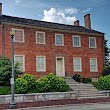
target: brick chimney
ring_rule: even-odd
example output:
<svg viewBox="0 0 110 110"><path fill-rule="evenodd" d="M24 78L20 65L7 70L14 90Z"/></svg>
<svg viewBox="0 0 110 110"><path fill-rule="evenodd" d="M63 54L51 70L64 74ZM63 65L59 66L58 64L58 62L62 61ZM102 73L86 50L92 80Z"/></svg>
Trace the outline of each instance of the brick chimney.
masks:
<svg viewBox="0 0 110 110"><path fill-rule="evenodd" d="M89 29L91 29L91 25L90 14L86 14L84 17L85 27Z"/></svg>
<svg viewBox="0 0 110 110"><path fill-rule="evenodd" d="M77 20L74 22L74 26L79 26L79 20Z"/></svg>
<svg viewBox="0 0 110 110"><path fill-rule="evenodd" d="M0 17L2 14L2 3L0 3Z"/></svg>

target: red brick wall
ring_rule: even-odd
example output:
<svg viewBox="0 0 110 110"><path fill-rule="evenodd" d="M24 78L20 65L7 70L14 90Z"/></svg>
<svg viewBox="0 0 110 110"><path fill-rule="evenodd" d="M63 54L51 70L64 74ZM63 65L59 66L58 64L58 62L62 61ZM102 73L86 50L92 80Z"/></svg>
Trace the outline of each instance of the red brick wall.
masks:
<svg viewBox="0 0 110 110"><path fill-rule="evenodd" d="M85 77L100 77L103 71L103 42L102 37L98 36L92 36L97 38L97 48L95 49L90 49L89 46L89 36L87 35L80 35L81 37L81 47L73 47L72 40L72 35L74 34L66 33L62 33L62 32L59 34L64 34L64 46L55 46L55 33L60 33L58 32L47 31L41 30L42 31L44 31L46 36L46 45L38 44L36 44L36 31L40 31L40 30L27 28L18 27L14 27L17 28L24 29L25 39L25 43L15 43L15 54L24 54L25 56L25 67L26 73L30 73L36 75L36 77L39 77L45 74L47 74L51 72L55 73L56 71L56 56L61 56L65 58L65 68L66 76L72 76L77 73L82 75ZM10 31L13 26L6 26L5 24L5 56L11 58L11 44ZM42 55L46 56L46 72L36 72L36 55ZM81 57L82 59L82 72L74 72L73 69L73 57ZM90 58L97 58L98 62L98 72L96 73L91 73L90 70ZM1 30L0 32L0 43L1 41ZM0 46L0 55L1 53L1 44Z"/></svg>

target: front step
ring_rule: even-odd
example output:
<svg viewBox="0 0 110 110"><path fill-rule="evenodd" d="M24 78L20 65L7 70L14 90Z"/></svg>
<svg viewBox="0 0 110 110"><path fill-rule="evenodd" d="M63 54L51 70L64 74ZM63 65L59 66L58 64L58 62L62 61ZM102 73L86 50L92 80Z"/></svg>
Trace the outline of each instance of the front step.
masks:
<svg viewBox="0 0 110 110"><path fill-rule="evenodd" d="M103 94L98 90L91 84L89 84L79 83L74 80L70 77L66 77L68 78L65 78L66 83L71 87L72 90L73 88L74 92L75 90L78 96L78 99L94 98L103 98L103 97L106 98L104 97L108 97Z"/></svg>

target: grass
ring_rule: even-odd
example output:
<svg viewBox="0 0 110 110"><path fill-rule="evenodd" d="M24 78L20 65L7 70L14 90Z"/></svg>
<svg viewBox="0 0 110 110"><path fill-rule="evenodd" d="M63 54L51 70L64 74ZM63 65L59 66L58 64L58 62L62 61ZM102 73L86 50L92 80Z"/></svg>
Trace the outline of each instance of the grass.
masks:
<svg viewBox="0 0 110 110"><path fill-rule="evenodd" d="M0 95L3 95L10 94L11 91L9 86L0 86Z"/></svg>

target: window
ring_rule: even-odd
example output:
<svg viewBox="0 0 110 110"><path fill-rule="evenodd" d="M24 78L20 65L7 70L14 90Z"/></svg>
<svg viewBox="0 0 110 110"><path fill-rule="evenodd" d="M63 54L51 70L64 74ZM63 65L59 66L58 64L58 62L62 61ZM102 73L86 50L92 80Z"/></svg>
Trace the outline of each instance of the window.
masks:
<svg viewBox="0 0 110 110"><path fill-rule="evenodd" d="M16 55L14 56L15 64L18 64L19 70L24 71L25 71L25 60L24 55Z"/></svg>
<svg viewBox="0 0 110 110"><path fill-rule="evenodd" d="M73 36L73 46L76 47L81 47L81 43L80 36Z"/></svg>
<svg viewBox="0 0 110 110"><path fill-rule="evenodd" d="M79 72L83 71L82 70L81 58L73 58L74 62L73 60L74 64L73 63L74 66L74 71Z"/></svg>
<svg viewBox="0 0 110 110"><path fill-rule="evenodd" d="M37 56L36 59L36 71L46 71L46 61L45 56Z"/></svg>
<svg viewBox="0 0 110 110"><path fill-rule="evenodd" d="M24 30L22 29L15 29L15 33L14 42L24 42Z"/></svg>
<svg viewBox="0 0 110 110"><path fill-rule="evenodd" d="M90 58L90 72L98 72L97 65L97 59L95 58Z"/></svg>
<svg viewBox="0 0 110 110"><path fill-rule="evenodd" d="M36 43L39 44L45 44L45 32L38 32L37 30L36 35Z"/></svg>
<svg viewBox="0 0 110 110"><path fill-rule="evenodd" d="M64 44L64 39L63 34L55 34L55 44L61 46L65 45Z"/></svg>
<svg viewBox="0 0 110 110"><path fill-rule="evenodd" d="M96 38L92 37L89 37L89 47L92 48L96 48Z"/></svg>

